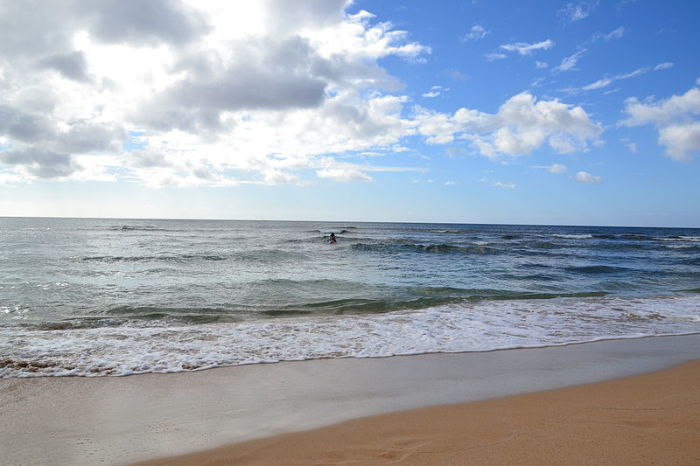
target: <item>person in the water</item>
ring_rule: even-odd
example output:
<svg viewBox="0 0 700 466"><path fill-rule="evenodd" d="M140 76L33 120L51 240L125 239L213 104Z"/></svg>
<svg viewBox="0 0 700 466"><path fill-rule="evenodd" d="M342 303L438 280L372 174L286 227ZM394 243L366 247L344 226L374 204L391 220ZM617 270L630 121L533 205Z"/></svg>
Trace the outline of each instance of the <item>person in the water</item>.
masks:
<svg viewBox="0 0 700 466"><path fill-rule="evenodd" d="M336 237L334 233L331 233L329 239L329 243L331 244L335 244L337 242Z"/></svg>

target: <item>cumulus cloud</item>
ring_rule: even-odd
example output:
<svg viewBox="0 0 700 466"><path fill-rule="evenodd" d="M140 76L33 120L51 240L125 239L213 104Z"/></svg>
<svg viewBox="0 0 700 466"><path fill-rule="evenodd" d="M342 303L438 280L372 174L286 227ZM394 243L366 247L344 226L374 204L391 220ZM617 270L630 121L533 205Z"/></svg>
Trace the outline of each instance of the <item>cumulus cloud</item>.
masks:
<svg viewBox="0 0 700 466"><path fill-rule="evenodd" d="M100 0L100 2L79 2L81 11L90 17L89 25L91 34L98 40L109 43L127 43L139 46L144 44L149 45L157 45L163 42L179 45L193 40L207 29L204 20L198 12L178 0L151 0L144 2L137 0Z"/></svg>
<svg viewBox="0 0 700 466"><path fill-rule="evenodd" d="M449 89L441 86L432 86L430 90L430 91L427 92L422 94L422 97L429 98L434 98L439 96L442 92L449 91Z"/></svg>
<svg viewBox="0 0 700 466"><path fill-rule="evenodd" d="M339 180L368 180L371 170L392 171L392 167L352 167L320 162L331 155L396 148L402 138L416 133L416 123L402 116L408 98L398 94L402 85L381 66L380 60L391 55L418 62L431 49L410 39L408 34L364 11L349 13L349 0L300 0L291 5L288 1L224 2L205 0L155 0L144 3L136 0L58 0L50 2L26 0L0 3L0 138L0 169L6 169L3 179L59 178L139 181L149 185L179 186L306 183L301 173ZM130 133L141 133L139 149L124 149Z"/></svg>
<svg viewBox="0 0 700 466"><path fill-rule="evenodd" d="M566 166L559 164L554 164L550 166L549 165L548 170L550 173L559 174L563 173L567 170Z"/></svg>
<svg viewBox="0 0 700 466"><path fill-rule="evenodd" d="M87 73L87 63L82 52L77 51L64 54L57 54L48 56L42 60L42 64L57 71L66 77L66 78L78 81L86 81L89 79Z"/></svg>
<svg viewBox="0 0 700 466"><path fill-rule="evenodd" d="M642 102L635 98L628 99L625 104L625 111L629 117L619 123L624 126L640 126L650 124L656 125L658 132L658 143L666 148L666 154L675 160L684 161L690 160L691 155L700 151L700 88L694 86L682 95L676 95L660 101L649 100Z"/></svg>
<svg viewBox="0 0 700 466"><path fill-rule="evenodd" d="M591 120L582 107L568 105L557 100L537 100L531 93L525 92L508 99L495 115L465 108L461 108L451 115L419 108L416 117L419 133L425 135L428 143L439 144L451 143L456 139L468 140L483 155L496 158L500 155L521 155L530 153L546 144L557 153L568 153L586 150L589 143L596 141L602 132L602 127Z"/></svg>
<svg viewBox="0 0 700 466"><path fill-rule="evenodd" d="M74 172L76 168L69 154L53 152L42 148L30 146L24 148L7 150L0 152L0 162L7 165L19 167L21 173L25 173L40 178L56 178L65 177Z"/></svg>
<svg viewBox="0 0 700 466"><path fill-rule="evenodd" d="M582 183L594 184L598 184L602 182L602 178L599 176L595 176L587 172L583 171L578 171L575 176L575 180Z"/></svg>
<svg viewBox="0 0 700 466"><path fill-rule="evenodd" d="M517 42L517 43L504 44L499 47L502 49L511 52L516 52L521 55L530 55L533 51L549 49L555 45L554 41L547 39L546 40L536 43Z"/></svg>

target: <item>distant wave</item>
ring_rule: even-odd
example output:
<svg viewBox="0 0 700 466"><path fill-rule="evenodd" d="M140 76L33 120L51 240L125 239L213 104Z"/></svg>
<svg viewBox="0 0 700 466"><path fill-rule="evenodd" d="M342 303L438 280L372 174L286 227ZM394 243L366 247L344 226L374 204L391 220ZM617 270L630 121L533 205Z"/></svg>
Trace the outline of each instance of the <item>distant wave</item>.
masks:
<svg viewBox="0 0 700 466"><path fill-rule="evenodd" d="M575 273L588 274L600 274L617 273L622 272L629 271L629 269L624 267L619 267L599 265L593 265L589 266L579 266L565 267L564 270Z"/></svg>
<svg viewBox="0 0 700 466"><path fill-rule="evenodd" d="M181 263L201 261L220 261L233 260L251 262L260 262L271 263L289 260L302 260L308 257L302 253L288 250L270 249L251 249L253 250L240 251L228 253L224 255L220 254L189 254L128 256L87 256L79 259L86 262L118 263L119 262L177 262Z"/></svg>
<svg viewBox="0 0 700 466"><path fill-rule="evenodd" d="M128 225L121 226L114 226L109 228L110 230L121 231L183 231L181 230L173 230L152 226L144 225L140 226Z"/></svg>
<svg viewBox="0 0 700 466"><path fill-rule="evenodd" d="M89 256L80 258L82 261L91 262L103 262L107 263L116 262L136 262L171 261L182 262L196 260L221 261L228 259L224 256L220 255L202 255L180 254L178 255L156 255L134 256Z"/></svg>
<svg viewBox="0 0 700 466"><path fill-rule="evenodd" d="M460 246L444 244L423 244L413 243L403 244L381 243L354 243L351 248L359 251L399 253L404 252L446 253L445 254L453 253L462 254L486 254L497 253L498 250L485 246L473 245L475 246Z"/></svg>

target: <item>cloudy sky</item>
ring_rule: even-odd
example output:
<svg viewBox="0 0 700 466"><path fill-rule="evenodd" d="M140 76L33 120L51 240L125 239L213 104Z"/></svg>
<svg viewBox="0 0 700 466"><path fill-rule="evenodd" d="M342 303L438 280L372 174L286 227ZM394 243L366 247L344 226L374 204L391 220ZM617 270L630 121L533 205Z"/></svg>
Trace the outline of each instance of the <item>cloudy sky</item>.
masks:
<svg viewBox="0 0 700 466"><path fill-rule="evenodd" d="M268 0L260 1L173 0L0 0L0 216L42 216L412 221L436 222L700 226L700 3L679 0L535 1Z"/></svg>

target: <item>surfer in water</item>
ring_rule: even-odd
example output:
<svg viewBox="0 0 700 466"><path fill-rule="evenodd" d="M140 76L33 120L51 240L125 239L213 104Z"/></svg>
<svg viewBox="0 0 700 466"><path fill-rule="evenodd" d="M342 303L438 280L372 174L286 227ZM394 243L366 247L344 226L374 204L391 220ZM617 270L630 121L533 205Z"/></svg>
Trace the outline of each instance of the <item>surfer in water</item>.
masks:
<svg viewBox="0 0 700 466"><path fill-rule="evenodd" d="M335 234L332 232L330 235L329 240L329 244L335 244L337 242Z"/></svg>

